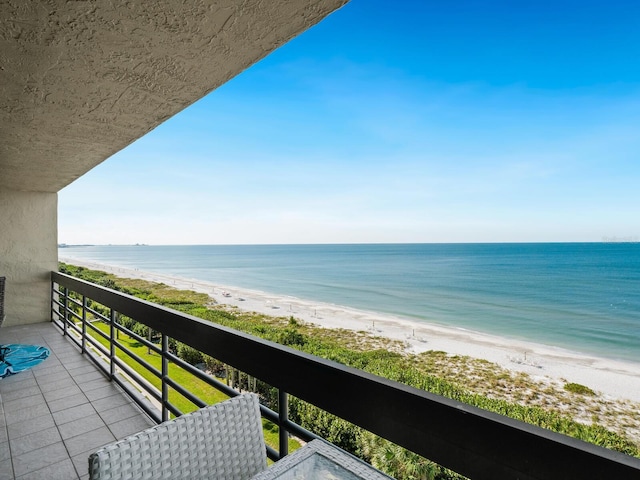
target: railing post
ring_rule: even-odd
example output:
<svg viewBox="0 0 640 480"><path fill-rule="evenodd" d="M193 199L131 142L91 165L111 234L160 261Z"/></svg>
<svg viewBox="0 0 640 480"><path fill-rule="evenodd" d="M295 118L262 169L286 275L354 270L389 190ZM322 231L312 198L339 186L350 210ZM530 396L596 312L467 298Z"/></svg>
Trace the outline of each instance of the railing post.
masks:
<svg viewBox="0 0 640 480"><path fill-rule="evenodd" d="M63 314L62 318L63 324L63 335L67 335L68 334L67 330L68 312L68 290L65 286L64 288L63 286L64 290L61 289L62 296L63 310Z"/></svg>
<svg viewBox="0 0 640 480"><path fill-rule="evenodd" d="M116 312L112 307L110 310L110 376L112 380L115 376L115 369L116 365L114 361L115 356L116 356L114 339L115 335L115 322Z"/></svg>
<svg viewBox="0 0 640 480"><path fill-rule="evenodd" d="M161 385L162 403L162 422L169 420L169 411L167 406L169 401L168 396L168 385L166 381L169 375L168 368L169 364L168 359L168 336L163 333L162 336L162 381Z"/></svg>
<svg viewBox="0 0 640 480"><path fill-rule="evenodd" d="M51 321L54 322L54 314L59 313L56 307L55 300L57 300L56 293L56 284L52 279L51 284L51 299L50 303L51 317Z"/></svg>
<svg viewBox="0 0 640 480"><path fill-rule="evenodd" d="M87 299L85 295L83 295L82 300L82 327L81 350L84 355L86 352L86 324L87 320L86 315L87 303Z"/></svg>
<svg viewBox="0 0 640 480"><path fill-rule="evenodd" d="M288 393L279 388L278 393L278 404L279 426L279 453L280 459L288 454L288 446L289 434L284 423L288 421Z"/></svg>

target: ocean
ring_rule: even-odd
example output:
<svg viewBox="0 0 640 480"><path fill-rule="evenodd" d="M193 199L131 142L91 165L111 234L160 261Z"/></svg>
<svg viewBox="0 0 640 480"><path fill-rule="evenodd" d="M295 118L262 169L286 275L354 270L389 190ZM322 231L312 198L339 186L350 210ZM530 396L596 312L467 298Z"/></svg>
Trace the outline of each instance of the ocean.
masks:
<svg viewBox="0 0 640 480"><path fill-rule="evenodd" d="M67 246L59 249L59 256L207 281L222 285L233 286L393 315L414 320L483 332L510 338L526 340L607 358L640 362L640 243L519 243L515 244L405 244L166 246Z"/></svg>

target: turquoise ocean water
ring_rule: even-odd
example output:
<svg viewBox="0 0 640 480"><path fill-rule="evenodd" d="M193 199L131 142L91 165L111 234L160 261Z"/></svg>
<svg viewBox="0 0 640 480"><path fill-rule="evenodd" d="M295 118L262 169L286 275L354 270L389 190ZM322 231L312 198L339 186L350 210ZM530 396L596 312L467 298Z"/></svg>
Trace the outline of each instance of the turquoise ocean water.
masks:
<svg viewBox="0 0 640 480"><path fill-rule="evenodd" d="M181 246L71 246L59 249L60 256L208 281L219 284L246 288L395 315L414 320L440 324L542 343L609 358L640 362L640 243L534 243L528 244L377 244L347 245Z"/></svg>

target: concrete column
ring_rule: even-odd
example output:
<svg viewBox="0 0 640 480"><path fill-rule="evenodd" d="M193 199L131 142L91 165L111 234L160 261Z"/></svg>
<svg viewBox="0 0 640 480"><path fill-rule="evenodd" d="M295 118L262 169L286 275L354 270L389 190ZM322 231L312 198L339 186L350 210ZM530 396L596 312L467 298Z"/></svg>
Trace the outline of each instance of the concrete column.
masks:
<svg viewBox="0 0 640 480"><path fill-rule="evenodd" d="M57 193L15 191L0 188L0 276L7 276L5 295L5 310L6 318L4 326L42 322L50 320L50 272L57 269Z"/></svg>

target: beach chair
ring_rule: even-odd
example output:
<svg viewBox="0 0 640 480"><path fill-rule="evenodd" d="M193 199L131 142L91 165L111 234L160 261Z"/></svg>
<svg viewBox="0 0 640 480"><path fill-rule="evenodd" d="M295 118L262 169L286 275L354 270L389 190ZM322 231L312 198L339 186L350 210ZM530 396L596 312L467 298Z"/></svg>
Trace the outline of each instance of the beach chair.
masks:
<svg viewBox="0 0 640 480"><path fill-rule="evenodd" d="M89 480L142 479L218 479L241 480L248 479L267 468L266 450L257 395L251 393L241 395L168 421L101 448L89 456Z"/></svg>

